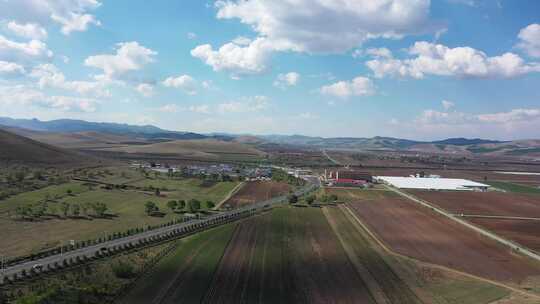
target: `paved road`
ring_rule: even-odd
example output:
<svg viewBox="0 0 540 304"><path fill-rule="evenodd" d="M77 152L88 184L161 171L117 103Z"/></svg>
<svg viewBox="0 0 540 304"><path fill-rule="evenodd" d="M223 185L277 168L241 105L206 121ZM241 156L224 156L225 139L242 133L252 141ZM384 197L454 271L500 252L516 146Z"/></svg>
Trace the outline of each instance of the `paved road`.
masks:
<svg viewBox="0 0 540 304"><path fill-rule="evenodd" d="M433 205L426 201L421 200L409 194L391 186L385 185L389 190L396 192L396 193L409 199L414 202L431 209L436 212L473 230L504 245L529 257L538 261L540 261L540 255L539 255L525 247L505 239L491 232L476 226L464 220L459 217L447 212L444 210Z"/></svg>
<svg viewBox="0 0 540 304"><path fill-rule="evenodd" d="M64 260L72 258L74 260L78 257L94 257L96 252L100 251L103 248L116 248L130 243L135 244L140 240L169 235L173 233L181 233L191 231L198 228L203 228L208 225L224 224L231 220L237 219L254 214L269 207L287 202L287 196L276 197L269 200L263 201L234 210L217 214L201 219L194 220L148 231L134 235L108 241L98 244L39 259L25 262L5 268L0 270L0 282L7 276L12 276L19 273L23 270L30 271L34 265L39 264L45 267L48 265L61 264ZM319 186L318 178L316 184L310 177L308 185L295 192L296 195L300 196L315 189Z"/></svg>

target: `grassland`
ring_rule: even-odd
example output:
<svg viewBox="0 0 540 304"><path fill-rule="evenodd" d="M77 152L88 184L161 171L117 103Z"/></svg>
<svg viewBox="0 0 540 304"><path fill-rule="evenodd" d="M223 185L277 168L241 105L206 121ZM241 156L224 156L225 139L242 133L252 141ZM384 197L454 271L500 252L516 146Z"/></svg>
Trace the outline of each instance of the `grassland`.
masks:
<svg viewBox="0 0 540 304"><path fill-rule="evenodd" d="M174 180L162 178L158 178L156 179L146 179L131 183L127 183L126 185L142 187L150 187L162 189L162 192L174 199L183 199L187 200L192 199L197 199L203 201L210 200L216 203L225 197L239 182L210 182L199 179L193 178Z"/></svg>
<svg viewBox="0 0 540 304"><path fill-rule="evenodd" d="M149 184L161 185L166 184L171 187L171 191L164 191L158 196L151 192L115 189L109 190L79 182L72 182L60 185L51 186L13 196L6 200L0 202L0 228L6 237L0 238L0 247L3 255L16 256L25 254L56 246L69 240L83 240L100 237L117 232L122 232L130 228L143 227L149 225L155 225L168 222L182 216L166 208L169 200L185 200L196 199L200 200L202 209L207 209L206 201L211 201L216 203L225 197L236 186L236 182L221 182L208 185L199 179L161 180L150 179L145 182L138 182L142 185ZM58 210L63 203L82 206L83 204L100 202L106 205L111 216L105 218L87 217L65 217L58 214L45 216L35 220L19 220L15 215L16 208L20 206L33 206L42 201L49 197L48 206ZM152 201L165 213L163 217L148 216L145 211L145 205L147 201ZM71 194L66 193L70 190Z"/></svg>
<svg viewBox="0 0 540 304"><path fill-rule="evenodd" d="M115 166L113 167L104 167L89 169L85 169L77 170L75 176L79 178L95 180L105 183L118 184L123 184L143 179L145 178L144 174L140 171L135 170L127 166Z"/></svg>
<svg viewBox="0 0 540 304"><path fill-rule="evenodd" d="M166 303L200 303L206 292L212 280L216 268L236 225L234 223L203 232L179 241L180 243L175 251L158 263L151 273L140 280L129 294L120 303L139 304L153 303L157 298Z"/></svg>
<svg viewBox="0 0 540 304"><path fill-rule="evenodd" d="M103 151L145 154L168 155L175 155L180 157L207 160L223 160L254 161L264 159L265 153L247 145L235 142L230 142L212 139L202 139L200 140L181 140L144 145L130 145L119 147L100 149Z"/></svg>
<svg viewBox="0 0 540 304"><path fill-rule="evenodd" d="M71 190L73 195L77 195L88 191L88 187L84 186L82 182L70 182L65 184L57 185L52 185L47 187L32 191L22 193L11 197L5 200L0 201L0 214L3 214L12 210L19 206L36 203L36 202L44 200L48 197L52 199L60 199L68 196L67 191Z"/></svg>
<svg viewBox="0 0 540 304"><path fill-rule="evenodd" d="M537 188L518 184L514 183L498 181L489 181L488 184L493 187L509 192L518 193L539 194L540 194L540 188Z"/></svg>

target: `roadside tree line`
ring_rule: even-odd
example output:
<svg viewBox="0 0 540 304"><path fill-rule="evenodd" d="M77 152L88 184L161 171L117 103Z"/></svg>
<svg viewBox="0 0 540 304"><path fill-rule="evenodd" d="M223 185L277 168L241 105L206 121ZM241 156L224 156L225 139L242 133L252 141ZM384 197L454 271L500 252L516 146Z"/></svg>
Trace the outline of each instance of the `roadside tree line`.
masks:
<svg viewBox="0 0 540 304"><path fill-rule="evenodd" d="M7 285L15 283L19 281L31 280L40 275L80 265L90 261L111 256L133 250L156 245L197 232L230 222L255 214L256 209L250 209L222 215L181 227L153 235L107 247L102 247L95 251L93 255L82 253L78 255L64 258L52 263L44 265L38 264L29 269L24 269L17 273L9 276L4 276L0 281L0 285ZM99 244L111 240L118 239L145 231L145 228L135 228L122 233L115 233L107 237L88 241L78 242L74 245L68 245L60 247L38 254L33 254L24 258L20 258L8 261L5 265L12 266L26 262L43 258L61 253L67 253L71 251ZM162 228L186 221L182 219L180 220L156 226L149 226L148 230Z"/></svg>
<svg viewBox="0 0 540 304"><path fill-rule="evenodd" d="M167 203L167 207L174 213L181 213L185 212L194 213L201 211L202 207L202 202L196 199L192 199L188 201L182 200L169 200ZM160 216L165 214L161 211L156 203L152 201L145 202L145 214L152 216ZM215 207L215 203L208 199L205 203L207 209L211 209Z"/></svg>

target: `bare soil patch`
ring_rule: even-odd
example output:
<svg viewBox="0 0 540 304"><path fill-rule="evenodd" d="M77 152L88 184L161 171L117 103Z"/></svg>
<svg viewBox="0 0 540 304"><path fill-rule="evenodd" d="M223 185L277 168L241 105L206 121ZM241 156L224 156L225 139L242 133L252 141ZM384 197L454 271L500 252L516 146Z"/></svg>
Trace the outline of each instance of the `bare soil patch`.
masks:
<svg viewBox="0 0 540 304"><path fill-rule="evenodd" d="M493 232L501 236L538 252L540 252L540 221L522 220L492 219L472 218L468 220L475 224Z"/></svg>
<svg viewBox="0 0 540 304"><path fill-rule="evenodd" d="M247 205L257 202L266 200L282 195L286 194L290 191L290 187L287 183L268 181L270 182L258 181L254 181L252 182L248 182L236 193L228 200L223 204L225 205L229 204L231 206L235 208L241 207Z"/></svg>
<svg viewBox="0 0 540 304"><path fill-rule="evenodd" d="M530 276L540 276L540 265L522 256L513 253L505 247L481 236L451 220L436 214L425 208L401 198L385 198L377 201L362 201L348 204L362 220L390 247L396 252L419 260L448 267L482 277L502 282L520 283Z"/></svg>
<svg viewBox="0 0 540 304"><path fill-rule="evenodd" d="M417 197L427 201L444 209L452 213L457 213L487 215L511 216L534 217L540 217L540 196L536 195L512 193L494 192L469 192L447 191L440 192L438 191L408 191Z"/></svg>

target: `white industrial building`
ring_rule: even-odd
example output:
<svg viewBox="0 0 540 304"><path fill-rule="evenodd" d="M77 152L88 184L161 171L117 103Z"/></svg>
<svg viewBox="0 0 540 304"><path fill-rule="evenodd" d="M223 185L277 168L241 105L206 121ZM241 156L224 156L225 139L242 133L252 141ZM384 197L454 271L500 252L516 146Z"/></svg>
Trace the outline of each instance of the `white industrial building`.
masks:
<svg viewBox="0 0 540 304"><path fill-rule="evenodd" d="M411 189L434 190L443 190L466 191L485 191L488 189L489 185L484 184L464 179L445 178L413 177L405 177L383 176L377 176L373 178L380 182L388 184L401 189Z"/></svg>

